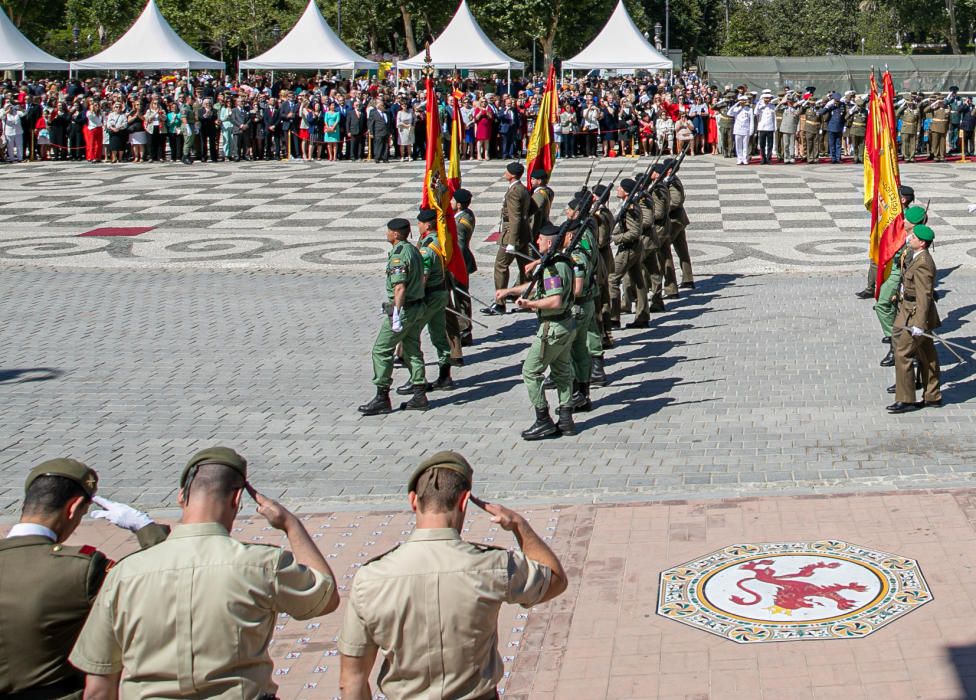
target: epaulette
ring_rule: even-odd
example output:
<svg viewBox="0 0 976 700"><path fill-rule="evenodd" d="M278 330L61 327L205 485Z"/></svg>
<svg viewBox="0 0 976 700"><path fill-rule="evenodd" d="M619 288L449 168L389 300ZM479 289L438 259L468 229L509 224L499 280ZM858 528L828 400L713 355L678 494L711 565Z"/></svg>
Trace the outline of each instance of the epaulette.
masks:
<svg viewBox="0 0 976 700"><path fill-rule="evenodd" d="M59 543L51 545L51 553L57 556L70 556L84 558L92 558L98 551L96 547L90 545L76 546L68 546Z"/></svg>
<svg viewBox="0 0 976 700"><path fill-rule="evenodd" d="M468 544L482 552L495 551L508 551L507 548L503 547L465 541L467 545Z"/></svg>
<svg viewBox="0 0 976 700"><path fill-rule="evenodd" d="M364 562L362 566L366 566L380 559L397 550L401 545L398 544L392 548L376 556L371 558Z"/></svg>

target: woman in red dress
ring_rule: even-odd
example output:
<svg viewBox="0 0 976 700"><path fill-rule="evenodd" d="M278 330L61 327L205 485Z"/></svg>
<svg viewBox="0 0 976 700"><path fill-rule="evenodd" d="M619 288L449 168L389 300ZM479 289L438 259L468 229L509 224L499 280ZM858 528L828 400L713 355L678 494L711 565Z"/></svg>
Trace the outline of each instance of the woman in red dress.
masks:
<svg viewBox="0 0 976 700"><path fill-rule="evenodd" d="M491 138L492 126L492 113L488 106L487 100L483 97L474 110L475 133L476 145L476 156L478 160L489 160L489 143Z"/></svg>
<svg viewBox="0 0 976 700"><path fill-rule="evenodd" d="M709 104L707 122L707 145L711 147L710 151L711 155L717 155L717 146L718 142L716 112L714 108Z"/></svg>

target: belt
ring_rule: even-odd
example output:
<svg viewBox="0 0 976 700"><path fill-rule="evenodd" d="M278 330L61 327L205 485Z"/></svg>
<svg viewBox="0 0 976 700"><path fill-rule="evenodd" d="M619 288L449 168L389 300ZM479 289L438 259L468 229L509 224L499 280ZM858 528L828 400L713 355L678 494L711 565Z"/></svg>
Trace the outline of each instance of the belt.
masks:
<svg viewBox="0 0 976 700"><path fill-rule="evenodd" d="M419 299L411 300L404 303L404 308L415 306L424 302L426 300L423 298Z"/></svg>
<svg viewBox="0 0 976 700"><path fill-rule="evenodd" d="M903 294L903 299L910 302L916 302L916 297L914 296L905 294L904 296Z"/></svg>
<svg viewBox="0 0 976 700"><path fill-rule="evenodd" d="M59 698L82 692L84 687L83 682L79 679L65 680L48 685L29 688L13 693L5 695L6 700L50 700L53 698Z"/></svg>

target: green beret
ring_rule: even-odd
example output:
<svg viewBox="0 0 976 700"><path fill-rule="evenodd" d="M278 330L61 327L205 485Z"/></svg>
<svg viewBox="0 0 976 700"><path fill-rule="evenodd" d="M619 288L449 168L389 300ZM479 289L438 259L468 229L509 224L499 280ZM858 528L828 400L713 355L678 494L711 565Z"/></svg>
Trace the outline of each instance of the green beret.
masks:
<svg viewBox="0 0 976 700"><path fill-rule="evenodd" d="M927 218L927 212L923 207L917 206L913 206L907 208L904 212L905 221L914 225L919 225L924 223Z"/></svg>
<svg viewBox="0 0 976 700"><path fill-rule="evenodd" d="M180 487L184 488L191 475L191 470L195 476L197 467L205 465L220 465L228 467L236 471L246 480L247 476L247 460L231 448L217 446L200 450L188 461L180 477Z"/></svg>
<svg viewBox="0 0 976 700"><path fill-rule="evenodd" d="M25 494L36 479L43 476L55 476L65 478L75 482L83 489L89 499L94 496L97 490L98 476L96 472L78 460L67 458L58 458L43 462L32 469L25 482Z"/></svg>
<svg viewBox="0 0 976 700"><path fill-rule="evenodd" d="M410 231L410 223L407 219L401 218L394 218L388 222L387 227L389 230L396 231Z"/></svg>
<svg viewBox="0 0 976 700"><path fill-rule="evenodd" d="M928 242L934 241L934 231L926 225L920 225L915 226L913 230L913 235L920 240Z"/></svg>
<svg viewBox="0 0 976 700"><path fill-rule="evenodd" d="M548 178L548 174L545 169L536 169L532 171L530 175L531 179L541 180L545 180Z"/></svg>
<svg viewBox="0 0 976 700"><path fill-rule="evenodd" d="M466 459L458 453L453 451L441 451L432 455L420 463L410 478L408 484L408 492L415 492L420 478L425 472L431 469L446 469L460 474L467 482L469 489L473 482L473 469Z"/></svg>
<svg viewBox="0 0 976 700"><path fill-rule="evenodd" d="M460 188L454 191L453 198L459 205L466 206L471 203L472 197L472 193L466 189Z"/></svg>
<svg viewBox="0 0 976 700"><path fill-rule="evenodd" d="M417 216L417 220L420 222L425 223L436 221L437 217L437 212L432 209L420 209Z"/></svg>

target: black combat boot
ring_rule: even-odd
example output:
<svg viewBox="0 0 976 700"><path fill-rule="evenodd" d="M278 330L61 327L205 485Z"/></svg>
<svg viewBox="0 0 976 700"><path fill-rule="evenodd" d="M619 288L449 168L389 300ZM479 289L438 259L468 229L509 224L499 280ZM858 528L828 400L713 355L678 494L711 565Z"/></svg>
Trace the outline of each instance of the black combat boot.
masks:
<svg viewBox="0 0 976 700"><path fill-rule="evenodd" d="M410 378L408 377L405 383L396 388L395 392L399 395L409 396L413 394L413 384Z"/></svg>
<svg viewBox="0 0 976 700"><path fill-rule="evenodd" d="M571 404L566 406L561 406L557 409L558 415L557 429L563 436L571 436L576 434L575 426L572 415L574 409Z"/></svg>
<svg viewBox="0 0 976 700"><path fill-rule="evenodd" d="M880 362L880 366L885 367L891 367L895 364L893 352L893 348L889 347L888 351L884 358Z"/></svg>
<svg viewBox="0 0 976 700"><path fill-rule="evenodd" d="M576 390L571 399L572 408L574 412L588 412L592 410L592 404L589 393L590 383L576 383Z"/></svg>
<svg viewBox="0 0 976 700"><path fill-rule="evenodd" d="M386 414L391 412L392 408L389 396L389 387L377 387L376 395L371 401L358 407L358 411L365 415L373 415Z"/></svg>
<svg viewBox="0 0 976 700"><path fill-rule="evenodd" d="M454 389L455 387L451 377L451 368L450 364L446 364L439 367L439 375L437 379L434 383L428 385L428 390L438 390L449 391Z"/></svg>
<svg viewBox="0 0 976 700"><path fill-rule="evenodd" d="M520 433L524 440L531 441L560 436L560 430L552 420L549 413L548 407L544 408L536 408L536 421L526 430Z"/></svg>
<svg viewBox="0 0 976 700"><path fill-rule="evenodd" d="M426 411L429 406L428 400L426 396L426 384L420 384L413 387L413 395L411 399L400 406L402 410Z"/></svg>
<svg viewBox="0 0 976 700"><path fill-rule="evenodd" d="M606 386L607 380L604 364L604 357L600 356L595 356L591 358L592 365L590 386L601 387Z"/></svg>

